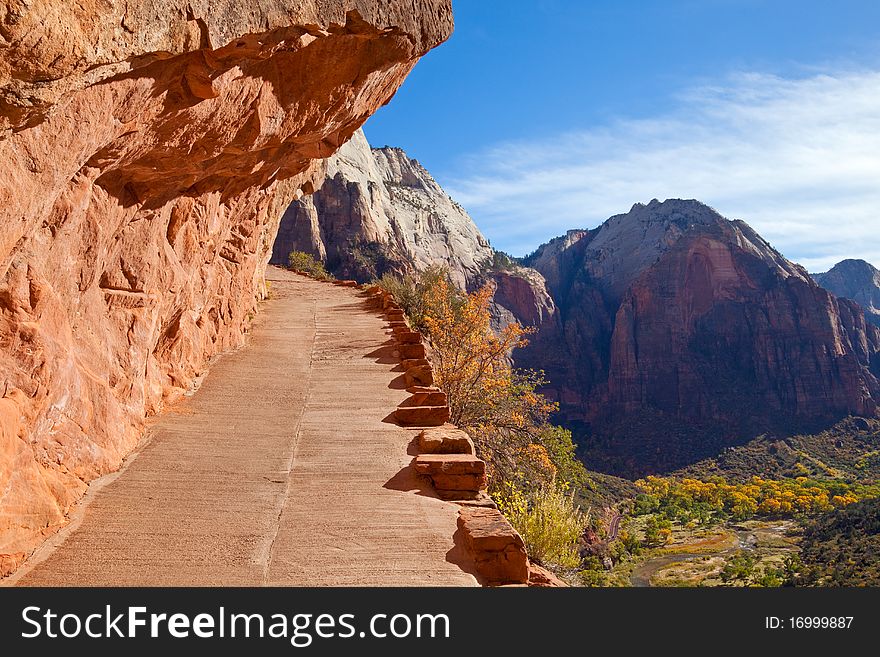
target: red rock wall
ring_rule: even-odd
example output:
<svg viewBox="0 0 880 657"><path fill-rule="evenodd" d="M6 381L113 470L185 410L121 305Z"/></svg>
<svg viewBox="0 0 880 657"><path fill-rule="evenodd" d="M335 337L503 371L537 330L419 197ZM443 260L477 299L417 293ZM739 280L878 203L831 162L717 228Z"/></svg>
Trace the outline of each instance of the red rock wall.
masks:
<svg viewBox="0 0 880 657"><path fill-rule="evenodd" d="M876 416L880 399L880 330L865 320L865 312L852 301L837 298L811 281L805 270L785 260L745 224L728 221L696 202L674 201L650 206L657 215L639 223L641 209L613 219L591 235L566 235L565 249L553 250L553 242L536 258L559 308L530 339L530 346L515 354L517 366L543 369L551 383L548 395L559 401L564 423L583 439L585 460L594 467L631 477L677 468L769 431L780 435L821 429L849 415ZM662 208L693 212L694 223L665 221ZM605 231L613 234L599 250L589 240ZM627 245L626 236L636 235L636 242Z"/></svg>
<svg viewBox="0 0 880 657"><path fill-rule="evenodd" d="M798 278L781 279L771 275L749 255L711 237L700 237L673 250L630 289L618 310L611 345L609 392L606 408L623 416L650 405L668 414L741 422L775 416L835 420L849 414L874 416L880 396L880 383L870 368L871 359L880 349L880 332L866 322L853 303L836 297L814 284Z"/></svg>
<svg viewBox="0 0 880 657"><path fill-rule="evenodd" d="M0 568L8 572L44 537L56 529L92 479L115 469L140 439L145 419L185 391L215 353L239 346L265 290L263 273L281 214L295 195L310 192L322 169L318 159L328 156L393 94L421 55L447 37L453 27L449 0L397 0L390 2L269 0L264 2L176 0L68 3L62 0L2 1L0 7L5 49L0 52L0 158L0 360Z"/></svg>

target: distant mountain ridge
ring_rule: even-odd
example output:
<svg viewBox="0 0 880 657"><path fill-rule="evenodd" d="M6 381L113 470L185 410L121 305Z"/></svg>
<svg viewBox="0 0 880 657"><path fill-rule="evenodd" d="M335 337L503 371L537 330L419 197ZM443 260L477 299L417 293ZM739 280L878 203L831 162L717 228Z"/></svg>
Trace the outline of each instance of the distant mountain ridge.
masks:
<svg viewBox="0 0 880 657"><path fill-rule="evenodd" d="M839 263L827 272L813 275L814 280L820 285L840 297L850 299L857 302L865 309L868 320L875 324L880 325L880 270L864 260L848 259Z"/></svg>

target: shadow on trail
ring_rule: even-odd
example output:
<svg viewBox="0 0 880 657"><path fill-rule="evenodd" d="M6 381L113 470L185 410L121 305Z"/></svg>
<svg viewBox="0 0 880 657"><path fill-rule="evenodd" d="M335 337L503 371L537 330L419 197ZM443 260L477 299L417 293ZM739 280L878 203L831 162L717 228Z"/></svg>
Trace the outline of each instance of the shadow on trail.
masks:
<svg viewBox="0 0 880 657"><path fill-rule="evenodd" d="M408 443L407 454L413 457L412 461L397 473L383 485L385 489L411 493L434 499L440 500L429 478L416 473L414 465L415 457L419 454L417 437ZM474 576L481 585L485 585L484 581L477 572L474 560L470 552L466 547L464 533L458 528L453 536L453 547L449 549L445 556L446 561L458 567L464 572Z"/></svg>
<svg viewBox="0 0 880 657"><path fill-rule="evenodd" d="M399 357L395 355L396 349L393 343L387 343L382 346L364 355L363 358L369 358L380 364L400 365L400 361Z"/></svg>
<svg viewBox="0 0 880 657"><path fill-rule="evenodd" d="M429 478L418 474L415 469L414 464L415 458L418 454L418 440L415 436L408 445L407 450L407 454L413 457L410 463L399 471L382 486L386 489L413 493L435 499L440 499L431 483Z"/></svg>

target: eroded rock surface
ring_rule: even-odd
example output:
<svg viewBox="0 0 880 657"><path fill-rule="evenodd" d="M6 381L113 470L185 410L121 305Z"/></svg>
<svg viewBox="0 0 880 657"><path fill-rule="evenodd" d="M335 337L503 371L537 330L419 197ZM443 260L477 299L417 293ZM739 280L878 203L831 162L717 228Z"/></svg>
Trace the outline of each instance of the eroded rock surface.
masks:
<svg viewBox="0 0 880 657"><path fill-rule="evenodd" d="M310 0L218 1L195 0L117 1L7 0L0 5L3 41L0 56L0 154L4 163L0 181L0 363L0 561L7 572L48 533L58 527L91 479L115 469L141 436L144 419L186 390L214 354L240 345L265 289L263 277L280 216L294 197L311 191L323 174L323 161L351 136L373 111L388 101L420 56L451 34L452 18L449 0Z"/></svg>
<svg viewBox="0 0 880 657"><path fill-rule="evenodd" d="M306 251L326 262L328 269L338 276L350 276L366 280L386 272L409 273L439 264L447 267L462 288L491 262L493 251L464 209L452 200L423 167L399 148L371 148L362 132L358 133L327 162L327 174L320 189L312 196L293 203L283 217L271 261L284 265L291 250Z"/></svg>
<svg viewBox="0 0 880 657"><path fill-rule="evenodd" d="M272 263L286 264L291 250L304 251L321 260L336 276L351 276L366 282L388 272L398 275L413 274L436 265L447 267L453 281L459 288L471 291L488 283L495 291L491 307L493 326L497 329L515 321L527 326L539 326L555 309L541 274L534 269L524 267L495 252L466 211L447 194L424 167L401 149L391 147L371 148L362 132L358 133L326 162L326 174L318 191L292 203L282 218L272 256Z"/></svg>
<svg viewBox="0 0 880 657"><path fill-rule="evenodd" d="M498 509L475 507L462 507L459 512L458 525L468 549L474 557L476 569L488 585L525 584L529 581L529 562L524 543L521 537Z"/></svg>

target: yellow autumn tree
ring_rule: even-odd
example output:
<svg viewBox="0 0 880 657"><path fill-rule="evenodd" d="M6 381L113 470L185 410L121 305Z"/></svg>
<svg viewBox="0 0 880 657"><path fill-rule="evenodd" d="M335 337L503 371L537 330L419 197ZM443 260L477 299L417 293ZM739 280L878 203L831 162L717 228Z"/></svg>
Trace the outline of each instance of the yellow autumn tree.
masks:
<svg viewBox="0 0 880 657"><path fill-rule="evenodd" d="M531 330L513 322L497 332L493 330L490 309L492 290L488 285L467 295L451 282L447 271L440 267L432 267L418 274L400 277L385 275L377 282L400 303L412 325L428 338L436 383L447 393L452 422L468 431L473 437L480 455L487 462L492 490L499 490L502 481L513 481L527 489L545 485L555 478L557 485L576 489L586 484L586 471L576 456L570 432L550 424L549 417L558 408L537 391L545 382L541 373L513 368L511 356L513 351L526 345Z"/></svg>
<svg viewBox="0 0 880 657"><path fill-rule="evenodd" d="M493 291L488 285L470 294L461 293L446 277L437 277L426 287L421 308L423 325L431 343L436 384L447 393L452 422L470 431L474 436L496 479L527 478L535 485L545 484L555 477L556 470L541 442L543 430L556 406L536 391L545 382L539 373L513 369L510 360L511 351L527 344L526 336L533 331L513 322L497 332L492 330L490 308Z"/></svg>
<svg viewBox="0 0 880 657"><path fill-rule="evenodd" d="M496 332L492 329L490 307L493 291L487 286L467 295L452 284L444 271L433 267L417 276L398 278L387 276L378 282L400 302L412 325L428 337L436 384L446 392L453 422L472 436L479 456L486 461L492 496L527 544L530 557L554 569L574 568L579 562L577 542L588 520L575 501L575 492L587 483L587 471L577 458L570 431L549 424L550 415L558 408L537 391L545 383L541 373L513 368L510 353L526 344L529 330L514 322Z"/></svg>
<svg viewBox="0 0 880 657"><path fill-rule="evenodd" d="M755 477L744 483L727 483L722 480L705 482L689 478L679 479L672 477L649 476L635 483L644 492L637 505L645 512L662 511L671 517L686 519L694 516L694 511L703 508L713 513L722 512L738 519L746 519L755 516L773 516L797 514L821 513L880 496L880 487L875 483L868 484L850 483L834 480L811 480L804 476L791 479L772 480Z"/></svg>
<svg viewBox="0 0 880 657"><path fill-rule="evenodd" d="M493 291L487 286L461 299L447 279L439 279L428 289L424 305L424 323L435 352L434 369L438 385L447 393L454 423L464 426L501 423L519 425L526 423L526 418L515 409L505 418L496 411L509 399L512 385L512 371L507 359L511 351L526 344L525 335L529 332L516 323L510 324L497 334L491 330L489 307Z"/></svg>

